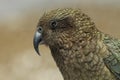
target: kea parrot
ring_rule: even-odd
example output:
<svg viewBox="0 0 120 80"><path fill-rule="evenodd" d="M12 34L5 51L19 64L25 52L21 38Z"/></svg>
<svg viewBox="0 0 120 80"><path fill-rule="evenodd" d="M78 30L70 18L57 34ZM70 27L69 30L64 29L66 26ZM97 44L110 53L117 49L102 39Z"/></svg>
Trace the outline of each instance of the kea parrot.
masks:
<svg viewBox="0 0 120 80"><path fill-rule="evenodd" d="M47 12L43 14L38 23L35 33L33 41L34 48L39 55L40 55L39 48L38 50L39 44L44 44L50 48L51 54L53 56L54 60L62 75L64 79L65 80L120 80L120 40L113 37L109 35L104 33L97 28L95 24L88 15L87 15L80 10L82 9L76 8L59 8Z"/></svg>

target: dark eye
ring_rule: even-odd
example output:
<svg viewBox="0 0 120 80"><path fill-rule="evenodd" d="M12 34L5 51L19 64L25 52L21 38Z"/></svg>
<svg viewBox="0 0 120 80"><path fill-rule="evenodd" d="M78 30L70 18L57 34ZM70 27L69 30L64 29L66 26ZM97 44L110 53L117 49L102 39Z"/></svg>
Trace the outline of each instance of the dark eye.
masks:
<svg viewBox="0 0 120 80"><path fill-rule="evenodd" d="M57 26L57 21L51 21L50 24L51 29L55 29Z"/></svg>

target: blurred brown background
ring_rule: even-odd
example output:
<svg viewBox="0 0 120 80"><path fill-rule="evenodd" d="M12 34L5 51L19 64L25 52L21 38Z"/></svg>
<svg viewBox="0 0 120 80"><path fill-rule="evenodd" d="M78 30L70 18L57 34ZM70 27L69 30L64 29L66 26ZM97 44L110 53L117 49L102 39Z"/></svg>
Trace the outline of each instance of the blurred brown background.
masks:
<svg viewBox="0 0 120 80"><path fill-rule="evenodd" d="M89 15L93 20L96 24L97 27L102 31L106 33L108 33L118 38L120 38L120 1L118 0L0 0L0 80L63 80L61 75L58 69L55 64L54 60L53 60L48 47L44 46L40 46L41 53L41 57L37 55L33 48L32 42L35 29L36 26L40 17L43 13L45 11L46 11L60 7L74 7L82 9L82 11Z"/></svg>

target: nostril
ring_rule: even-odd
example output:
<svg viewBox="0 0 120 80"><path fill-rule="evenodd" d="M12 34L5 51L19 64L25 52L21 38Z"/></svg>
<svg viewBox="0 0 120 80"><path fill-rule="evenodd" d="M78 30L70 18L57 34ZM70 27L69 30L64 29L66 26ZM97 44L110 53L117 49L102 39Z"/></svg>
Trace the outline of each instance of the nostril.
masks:
<svg viewBox="0 0 120 80"><path fill-rule="evenodd" d="M43 31L42 27L39 27L38 30L39 34L40 33Z"/></svg>

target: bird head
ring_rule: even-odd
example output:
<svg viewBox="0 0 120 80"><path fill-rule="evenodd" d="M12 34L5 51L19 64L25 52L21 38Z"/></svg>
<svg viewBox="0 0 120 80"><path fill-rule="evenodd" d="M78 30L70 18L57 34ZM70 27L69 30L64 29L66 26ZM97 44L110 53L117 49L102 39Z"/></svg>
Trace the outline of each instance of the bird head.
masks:
<svg viewBox="0 0 120 80"><path fill-rule="evenodd" d="M85 37L89 36L87 35L93 32L93 29L95 29L94 24L86 14L82 13L80 9L73 9L69 8L66 8L62 9L56 9L49 12L45 13L44 14L40 19L38 24L37 27L34 37L33 43L34 45L34 47L37 53L39 54L38 46L43 43L49 46L53 46L58 47L58 46L62 48L62 47L69 48L73 45L74 45L73 43L80 39L84 37Z"/></svg>

